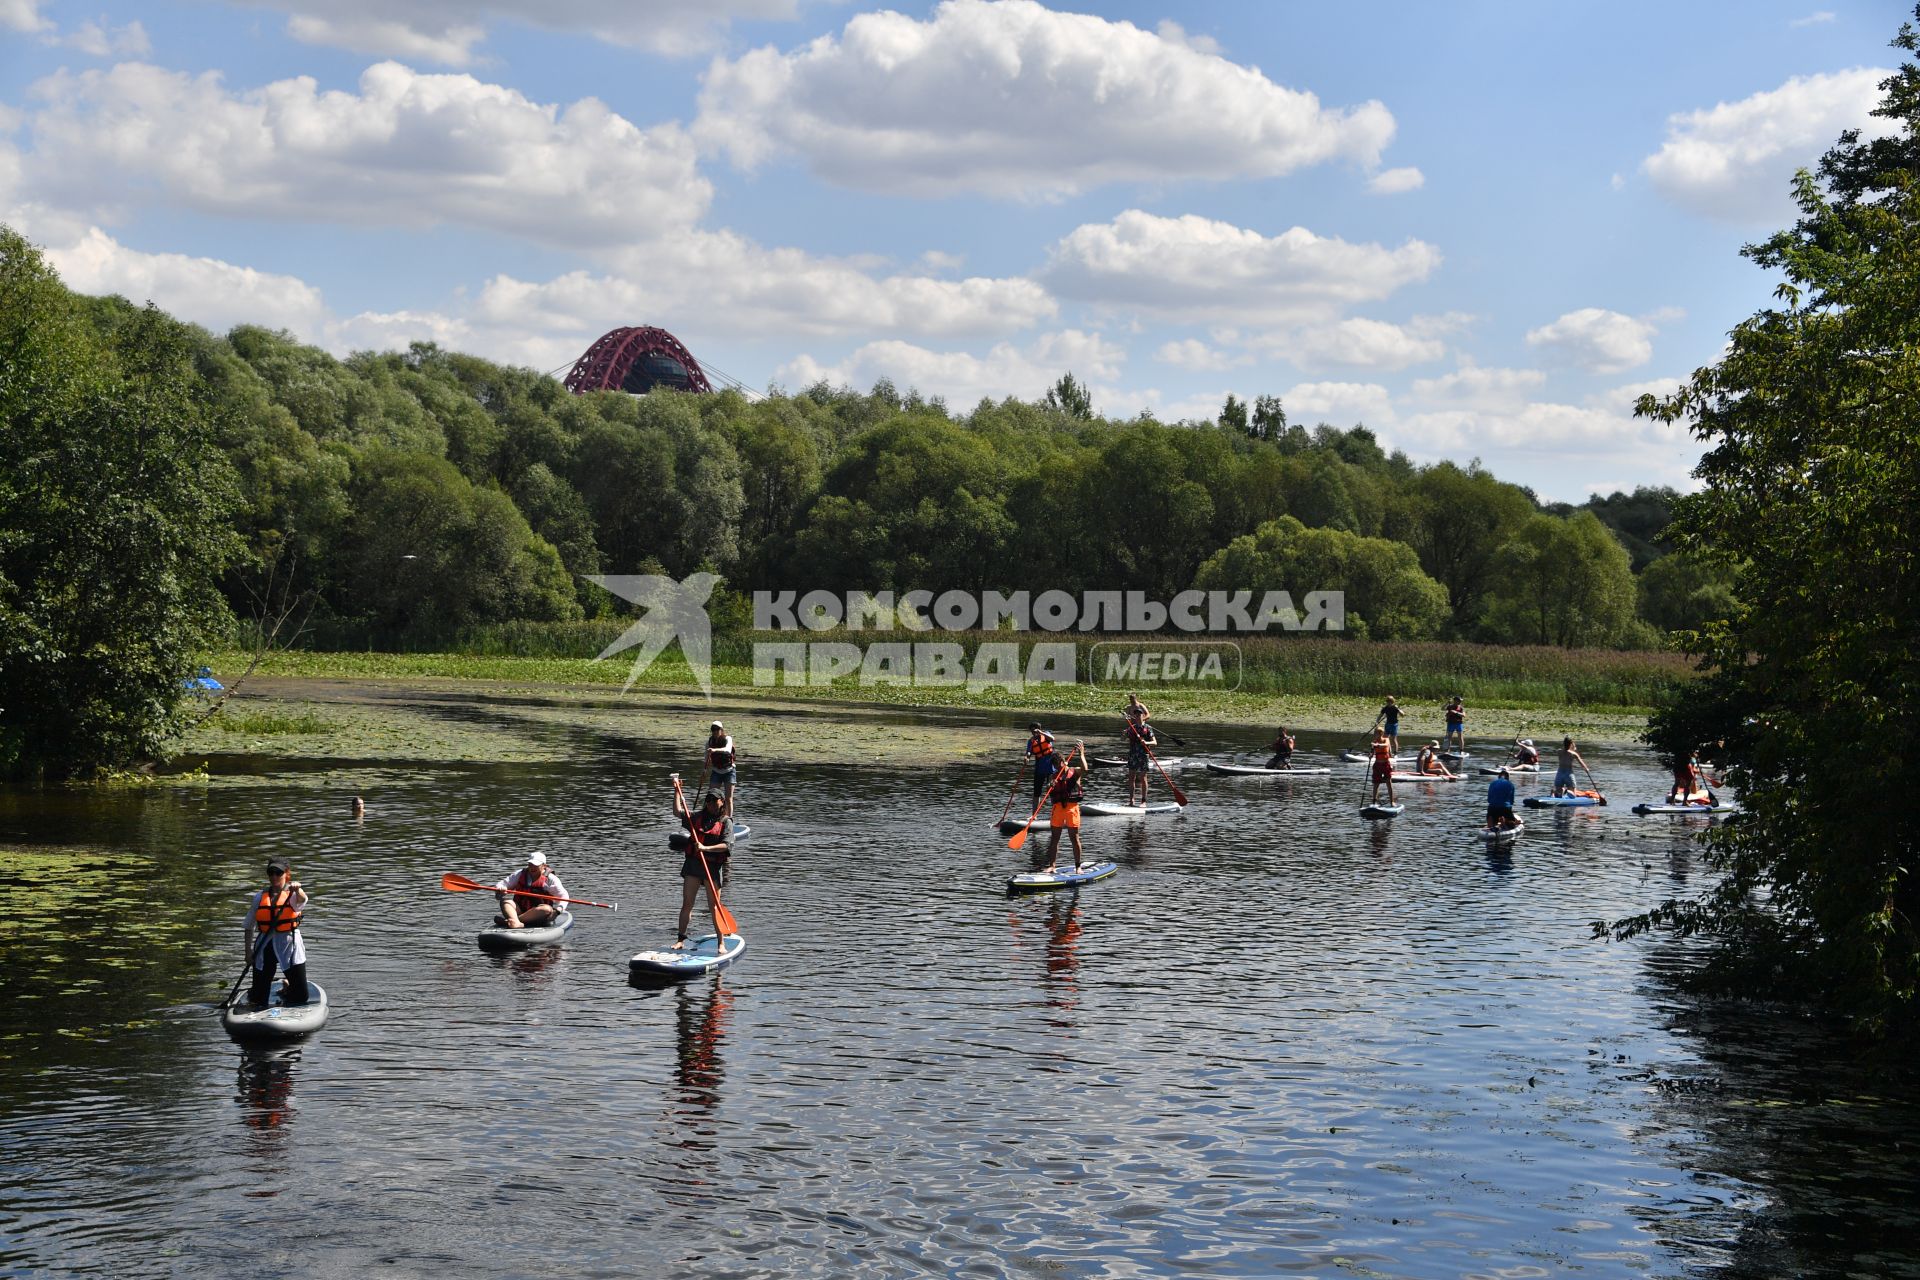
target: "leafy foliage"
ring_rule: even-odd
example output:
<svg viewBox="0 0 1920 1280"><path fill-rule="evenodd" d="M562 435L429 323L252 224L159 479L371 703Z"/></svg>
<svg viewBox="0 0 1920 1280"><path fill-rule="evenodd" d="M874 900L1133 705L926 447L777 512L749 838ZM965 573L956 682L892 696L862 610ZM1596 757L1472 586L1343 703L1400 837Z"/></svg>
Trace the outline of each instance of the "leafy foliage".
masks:
<svg viewBox="0 0 1920 1280"><path fill-rule="evenodd" d="M1692 645L1709 673L1661 708L1650 739L1671 756L1705 745L1732 761L1744 811L1708 837L1711 860L1725 873L1714 891L1612 925L1622 935L1663 923L1722 936L1771 988L1821 992L1872 1027L1914 1026L1920 975L1920 832L1910 803L1920 770L1907 746L1920 693L1920 571L1912 525L1920 490L1920 78L1914 27L1906 25L1895 43L1908 54L1877 113L1899 125L1896 137L1865 145L1851 132L1822 161L1825 192L1804 172L1797 183L1798 225L1744 251L1754 261L1785 276L1773 306L1738 325L1724 357L1667 401L1643 400L1642 414L1685 422L1712 447L1699 470L1708 487L1679 501L1673 535L1681 552L1710 556L1738 550L1737 610L1699 631Z"/></svg>

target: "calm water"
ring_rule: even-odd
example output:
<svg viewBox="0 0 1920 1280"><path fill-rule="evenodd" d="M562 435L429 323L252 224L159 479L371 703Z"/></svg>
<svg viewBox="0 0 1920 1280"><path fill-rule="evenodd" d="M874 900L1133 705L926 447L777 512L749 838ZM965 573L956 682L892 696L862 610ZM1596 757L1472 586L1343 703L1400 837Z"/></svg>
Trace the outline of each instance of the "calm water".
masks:
<svg viewBox="0 0 1920 1280"><path fill-rule="evenodd" d="M348 820L345 797L286 774L202 791L0 797L0 843L68 842L167 863L145 908L175 931L133 943L111 917L52 951L0 932L0 1273L33 1275L344 1275L1059 1276L1441 1276L1920 1275L1915 1094L1871 1092L1839 1043L1785 1014L1705 1009L1670 993L1671 943L1591 943L1587 923L1699 887L1689 821L1631 817L1625 806L1665 787L1650 759L1601 751L1593 764L1617 801L1612 810L1534 813L1511 856L1490 857L1475 839L1485 780L1407 791L1408 814L1388 825L1357 818L1360 766L1287 782L1177 774L1193 803L1180 818L1087 823L1089 850L1121 862L1119 876L1071 895L1006 899L1004 877L1028 864L993 834L1022 734L1009 725L1009 764L965 769L758 767L741 812L754 825L729 896L750 949L725 975L662 991L628 985L627 956L671 937L678 857L665 851L667 773L695 756L622 742L601 769L530 765L427 770L369 792L365 822ZM310 971L336 1002L331 1025L298 1049L250 1052L228 1041L210 1008L238 972L242 896L268 853L290 854L313 897ZM575 894L620 902L618 915L584 908L567 946L502 960L473 944L492 900L437 889L445 870L489 880L543 847ZM67 990L84 961L134 951L144 960L89 997ZM1189 735L1189 755L1238 750L1238 742ZM1309 737L1308 755L1348 744Z"/></svg>

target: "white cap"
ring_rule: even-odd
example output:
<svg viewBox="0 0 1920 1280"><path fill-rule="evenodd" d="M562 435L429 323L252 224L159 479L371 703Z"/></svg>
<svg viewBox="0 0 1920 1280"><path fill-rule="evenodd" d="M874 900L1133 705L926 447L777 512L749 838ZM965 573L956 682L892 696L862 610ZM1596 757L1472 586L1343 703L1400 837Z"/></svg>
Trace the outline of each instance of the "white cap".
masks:
<svg viewBox="0 0 1920 1280"><path fill-rule="evenodd" d="M722 729L722 722L715 720L710 726L711 729Z"/></svg>
<svg viewBox="0 0 1920 1280"><path fill-rule="evenodd" d="M546 865L547 861L546 855L540 851L534 851L527 856L526 861L527 865L536 866L542 866Z"/></svg>

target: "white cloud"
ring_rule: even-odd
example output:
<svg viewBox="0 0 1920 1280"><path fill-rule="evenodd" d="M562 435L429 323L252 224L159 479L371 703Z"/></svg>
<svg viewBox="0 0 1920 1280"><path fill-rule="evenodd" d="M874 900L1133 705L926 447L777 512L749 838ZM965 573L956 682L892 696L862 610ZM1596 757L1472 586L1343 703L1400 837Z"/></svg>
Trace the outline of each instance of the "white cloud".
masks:
<svg viewBox="0 0 1920 1280"><path fill-rule="evenodd" d="M1163 19L1156 25L1156 32L1165 42L1208 55L1222 55L1222 47L1218 41L1210 37L1189 32L1179 23L1171 19Z"/></svg>
<svg viewBox="0 0 1920 1280"><path fill-rule="evenodd" d="M1441 261L1437 248L1413 239L1394 249L1319 236L1297 225L1275 237L1193 215L1169 218L1129 209L1109 223L1081 225L1054 246L1042 278L1059 296L1207 322L1295 320L1327 317L1347 305L1384 298L1403 285L1426 279Z"/></svg>
<svg viewBox="0 0 1920 1280"><path fill-rule="evenodd" d="M1780 87L1734 102L1669 117L1667 142L1641 166L1656 188L1673 201L1707 216L1739 222L1774 222L1791 215L1790 182L1795 169L1812 166L1843 130L1858 128L1866 138L1886 135L1896 128L1892 122L1869 115L1882 98L1879 82L1893 73L1885 69L1860 68L1834 73L1792 78Z"/></svg>
<svg viewBox="0 0 1920 1280"><path fill-rule="evenodd" d="M1071 372L1094 392L1097 410L1110 413L1103 388L1118 378L1125 352L1094 334L1070 330L1042 335L1023 349L1008 343L996 344L984 357L957 351L935 351L893 339L866 344L836 364L826 365L805 354L779 368L776 379L791 386L807 386L819 381L864 388L885 376L903 391L910 387L944 398L957 409L969 408L983 398L997 401L1009 395L1031 400L1040 398L1064 373Z"/></svg>
<svg viewBox="0 0 1920 1280"><path fill-rule="evenodd" d="M1180 40L1090 15L1054 12L1031 0L945 0L925 22L891 11L857 14L837 37L825 35L787 54L767 46L732 60L717 58L706 73L695 134L746 169L790 153L827 181L859 189L926 195L973 192L1022 198L1056 198L1108 183L1273 177L1335 159L1373 168L1396 127L1389 111L1376 101L1346 110L1325 109L1313 94L1276 85L1255 68L1238 65Z"/></svg>
<svg viewBox="0 0 1920 1280"><path fill-rule="evenodd" d="M1386 170L1375 175L1368 183L1368 189L1372 194L1391 195L1419 189L1424 185L1424 174L1416 167L1400 167Z"/></svg>
<svg viewBox="0 0 1920 1280"><path fill-rule="evenodd" d="M798 249L764 247L734 233L694 231L675 238L670 252L634 254L624 270L605 276L578 270L540 285L501 275L488 283L478 303L483 314L505 323L516 317L550 327L595 333L638 315L675 314L683 324L709 332L846 336L885 331L943 337L1001 334L1032 326L1057 314L1057 305L1040 285L1022 278L937 279L923 275L875 276L853 262L815 256Z"/></svg>
<svg viewBox="0 0 1920 1280"><path fill-rule="evenodd" d="M0 0L0 28L31 33L51 30L54 24L40 15L39 10L40 0Z"/></svg>
<svg viewBox="0 0 1920 1280"><path fill-rule="evenodd" d="M1614 311L1589 307L1566 313L1549 324L1527 332L1526 341L1530 346L1544 347L1563 360L1589 372L1602 374L1619 372L1643 364L1652 357L1651 337L1657 327L1652 319L1630 317Z"/></svg>
<svg viewBox="0 0 1920 1280"><path fill-rule="evenodd" d="M1283 406L1290 424L1306 426L1323 422L1343 428L1362 423L1375 427L1392 423L1396 416L1391 396L1387 388L1378 384L1329 381L1296 384L1281 395Z"/></svg>
<svg viewBox="0 0 1920 1280"><path fill-rule="evenodd" d="M1197 339L1189 339L1165 342L1157 351L1154 358L1162 363L1198 371L1218 371L1252 362L1250 356L1233 356L1218 350Z"/></svg>
<svg viewBox="0 0 1920 1280"><path fill-rule="evenodd" d="M297 40L379 56L399 56L464 67L477 60L476 48L486 37L491 24L508 22L557 31L583 32L606 42L674 56L706 52L716 47L732 20L791 19L797 15L798 0L702 0L697 5L678 0L241 0L289 13L288 31Z"/></svg>
<svg viewBox="0 0 1920 1280"><path fill-rule="evenodd" d="M393 62L374 65L361 76L358 92L320 92L311 77L293 78L238 94L227 92L216 73L191 76L129 62L105 71L55 74L34 88L46 105L31 119L35 143L28 176L41 197L111 220L158 197L199 211L236 216L409 226L462 223L570 247L617 244L691 225L706 211L712 187L697 171L694 147L684 131L672 124L641 130L591 97L561 109L464 75L423 75Z"/></svg>
<svg viewBox="0 0 1920 1280"><path fill-rule="evenodd" d="M151 52L151 43L143 26L137 19L120 28L112 28L99 21L86 20L74 32L60 40L61 44L93 57L138 57Z"/></svg>
<svg viewBox="0 0 1920 1280"><path fill-rule="evenodd" d="M1271 336L1262 343L1307 370L1334 365L1392 371L1439 358L1445 354L1446 344L1437 338L1419 335L1397 324L1364 318L1350 318L1330 325L1314 326Z"/></svg>
<svg viewBox="0 0 1920 1280"><path fill-rule="evenodd" d="M312 340L322 335L327 317L320 291L294 277L265 273L214 259L170 253L148 253L128 248L95 227L74 243L47 249L46 256L70 288L85 294L120 294L139 304L151 301L174 316L222 333L237 324L248 323L287 329Z"/></svg>
<svg viewBox="0 0 1920 1280"><path fill-rule="evenodd" d="M1435 378L1414 380L1410 393L1415 401L1470 405L1478 407L1517 407L1544 384L1547 376L1539 370L1483 367L1469 365Z"/></svg>
<svg viewBox="0 0 1920 1280"><path fill-rule="evenodd" d="M1836 14L1830 11L1823 10L1814 12L1803 17L1790 20L1788 24L1790 28L1800 28L1829 23L1836 21Z"/></svg>

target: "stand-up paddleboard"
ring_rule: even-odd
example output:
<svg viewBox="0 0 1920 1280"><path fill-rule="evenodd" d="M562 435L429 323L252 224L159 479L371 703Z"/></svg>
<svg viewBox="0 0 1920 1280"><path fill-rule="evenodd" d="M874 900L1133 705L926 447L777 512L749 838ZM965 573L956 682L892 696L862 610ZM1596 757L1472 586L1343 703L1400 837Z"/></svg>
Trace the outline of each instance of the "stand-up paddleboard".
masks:
<svg viewBox="0 0 1920 1280"><path fill-rule="evenodd" d="M1438 753L1441 759L1451 761L1464 761L1471 758L1471 753L1466 751L1444 750Z"/></svg>
<svg viewBox="0 0 1920 1280"><path fill-rule="evenodd" d="M1692 814L1699 815L1722 814L1736 811L1737 806L1723 801L1716 804L1687 803L1683 804L1664 803L1656 804L1640 804L1633 806L1631 812L1638 815L1679 815Z"/></svg>
<svg viewBox="0 0 1920 1280"><path fill-rule="evenodd" d="M1536 774L1544 771L1539 765L1509 765L1504 767L1509 774ZM1502 771L1499 767L1491 768L1482 766L1476 770L1481 775L1496 776Z"/></svg>
<svg viewBox="0 0 1920 1280"><path fill-rule="evenodd" d="M1590 807L1603 806L1607 803L1604 797L1595 797L1572 795L1559 796L1527 797L1521 802L1529 808Z"/></svg>
<svg viewBox="0 0 1920 1280"><path fill-rule="evenodd" d="M1343 751L1341 757L1344 761L1360 763L1370 763L1373 758L1371 754L1352 750ZM1410 755L1404 757L1396 755L1390 759L1392 763L1399 763L1403 760L1410 760L1414 757Z"/></svg>
<svg viewBox="0 0 1920 1280"><path fill-rule="evenodd" d="M477 936L478 945L484 950L517 950L561 941L576 921L570 911L562 911L550 924L536 927L509 928L502 926L489 927L480 931Z"/></svg>
<svg viewBox="0 0 1920 1280"><path fill-rule="evenodd" d="M1464 780L1464 776L1457 774L1451 776L1432 774L1395 772L1390 775L1394 782L1416 782L1420 783L1437 782L1452 782Z"/></svg>
<svg viewBox="0 0 1920 1280"><path fill-rule="evenodd" d="M1139 817L1152 814L1175 813L1181 809L1180 805L1171 801L1155 802L1144 805L1133 805L1108 801L1091 801L1080 804L1082 817Z"/></svg>
<svg viewBox="0 0 1920 1280"><path fill-rule="evenodd" d="M737 934L726 934L723 946L717 936L709 934L692 940L681 950L664 949L639 952L630 959L630 975L637 977L676 979L695 977L727 966L743 952L746 944L744 938Z"/></svg>
<svg viewBox="0 0 1920 1280"><path fill-rule="evenodd" d="M1232 776L1273 776L1326 775L1333 771L1327 767L1309 767L1269 768L1257 766L1208 762L1206 767L1210 772Z"/></svg>
<svg viewBox="0 0 1920 1280"><path fill-rule="evenodd" d="M687 836L685 831L671 833L668 837L668 845L671 850L684 852L687 848ZM734 828L729 838L729 844L748 838L752 831L751 826L743 824Z"/></svg>
<svg viewBox="0 0 1920 1280"><path fill-rule="evenodd" d="M1478 834L1480 839L1490 846L1496 846L1508 844L1515 840L1524 828L1524 823L1520 822L1510 827L1498 828L1484 828Z"/></svg>
<svg viewBox="0 0 1920 1280"><path fill-rule="evenodd" d="M1036 832L1051 831L1050 818L1036 817L1030 825L1025 820L1010 818L1000 821L997 825L1000 832L1006 835L1013 835L1024 828Z"/></svg>
<svg viewBox="0 0 1920 1280"><path fill-rule="evenodd" d="M329 1000L323 988L316 982L308 981L309 999L305 1005L289 1006L281 1003L285 979L275 979L270 988L267 1006L256 1008L242 999L226 1007L221 1014L222 1027L235 1039L250 1041L288 1040L307 1035L321 1028L329 1017Z"/></svg>
<svg viewBox="0 0 1920 1280"><path fill-rule="evenodd" d="M1020 874L1010 877L1006 885L1008 895L1075 887L1107 878L1117 873L1118 865L1110 860L1086 864L1081 868L1061 867L1051 872L1039 871Z"/></svg>
<svg viewBox="0 0 1920 1280"><path fill-rule="evenodd" d="M1405 805L1397 803L1388 805L1371 804L1363 805L1359 811L1361 817L1369 819L1390 819L1404 813Z"/></svg>

